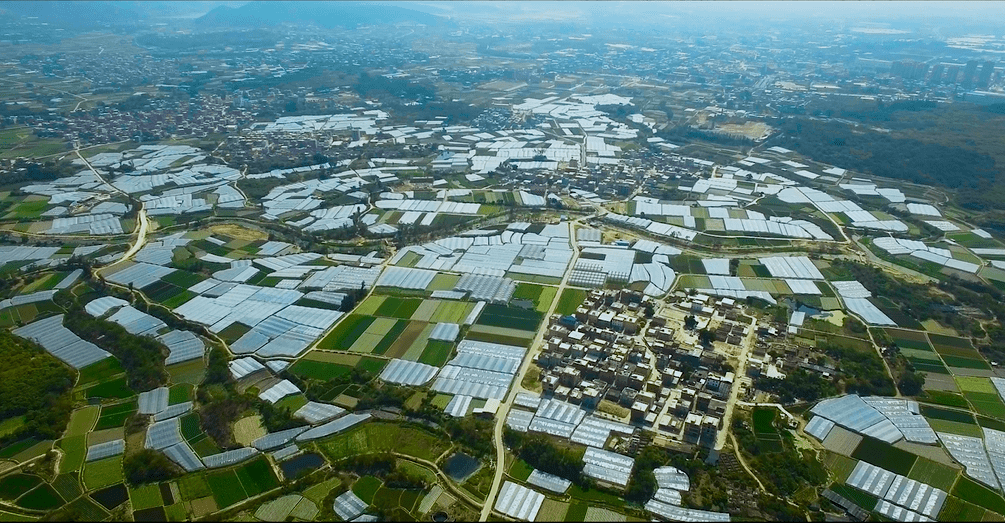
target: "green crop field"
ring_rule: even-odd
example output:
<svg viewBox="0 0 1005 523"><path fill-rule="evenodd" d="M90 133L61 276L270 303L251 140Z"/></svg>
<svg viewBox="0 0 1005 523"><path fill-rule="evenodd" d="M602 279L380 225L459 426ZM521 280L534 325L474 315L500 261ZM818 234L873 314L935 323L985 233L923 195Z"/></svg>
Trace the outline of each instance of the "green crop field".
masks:
<svg viewBox="0 0 1005 523"><path fill-rule="evenodd" d="M544 286L527 283L518 283L511 299L528 300L532 302L537 302L544 289Z"/></svg>
<svg viewBox="0 0 1005 523"><path fill-rule="evenodd" d="M982 359L943 355L942 358L947 366L966 369L990 369L990 366Z"/></svg>
<svg viewBox="0 0 1005 523"><path fill-rule="evenodd" d="M371 295L358 305L353 312L358 315L365 316L373 316L387 298L387 296L379 295Z"/></svg>
<svg viewBox="0 0 1005 523"><path fill-rule="evenodd" d="M526 481L534 469L521 459L516 459L509 469L509 475L519 481Z"/></svg>
<svg viewBox="0 0 1005 523"><path fill-rule="evenodd" d="M239 467L236 471L237 475L249 496L254 496L273 489L279 486L279 482L268 462L264 458L259 457Z"/></svg>
<svg viewBox="0 0 1005 523"><path fill-rule="evenodd" d="M121 403L101 408L100 416L94 430L103 430L109 428L122 427L130 416L137 411L138 407L136 401L130 401Z"/></svg>
<svg viewBox="0 0 1005 523"><path fill-rule="evenodd" d="M78 385L85 385L94 382L103 381L124 371L116 358L110 357L94 363L81 369L78 381Z"/></svg>
<svg viewBox="0 0 1005 523"><path fill-rule="evenodd" d="M460 275L439 273L434 276L434 277L430 284L426 288L427 291L443 290L453 290L460 278Z"/></svg>
<svg viewBox="0 0 1005 523"><path fill-rule="evenodd" d="M379 355L383 355L394 342L398 340L409 324L409 322L405 320L397 320L394 324L374 347L372 353Z"/></svg>
<svg viewBox="0 0 1005 523"><path fill-rule="evenodd" d="M65 502L51 486L47 484L42 484L22 496L18 499L16 504L23 508L34 510L51 510L57 508Z"/></svg>
<svg viewBox="0 0 1005 523"><path fill-rule="evenodd" d="M979 426L975 424L949 421L938 419L928 419L929 423L933 430L940 432L945 432L954 434L979 438L983 436L982 432Z"/></svg>
<svg viewBox="0 0 1005 523"><path fill-rule="evenodd" d="M484 307L477 321L477 324L517 329L528 331L535 331L542 320L542 315L536 311L504 306L496 304L489 304Z"/></svg>
<svg viewBox="0 0 1005 523"><path fill-rule="evenodd" d="M0 478L0 499L9 500L13 500L29 490L42 483L44 481L37 476L19 473L16 473Z"/></svg>
<svg viewBox="0 0 1005 523"><path fill-rule="evenodd" d="M348 350L353 344L367 329L376 318L369 316L362 316L355 314L350 314L339 323L319 344L319 348L333 350Z"/></svg>
<svg viewBox="0 0 1005 523"><path fill-rule="evenodd" d="M58 446L64 451L64 455L60 463L60 472L64 473L78 471L84 463L86 456L86 436L82 434L81 435L69 436L59 441Z"/></svg>
<svg viewBox="0 0 1005 523"><path fill-rule="evenodd" d="M170 283L180 288L187 289L207 278L203 275L182 270L177 270L161 278L164 281Z"/></svg>
<svg viewBox="0 0 1005 523"><path fill-rule="evenodd" d="M924 483L928 484L946 491L950 491L959 474L959 470L944 464L927 459L920 456L916 463L907 476L909 478Z"/></svg>
<svg viewBox="0 0 1005 523"><path fill-rule="evenodd" d="M387 360L375 358L365 357L360 359L359 363L355 367L376 376L381 372L388 362Z"/></svg>
<svg viewBox="0 0 1005 523"><path fill-rule="evenodd" d="M972 343L967 339L958 337L929 333L928 336L932 343L937 347L941 346L946 347L951 347L967 349L973 349Z"/></svg>
<svg viewBox="0 0 1005 523"><path fill-rule="evenodd" d="M372 422L322 441L318 447L333 462L355 455L389 451L433 461L450 447L450 442L438 436L415 427L401 426L388 423Z"/></svg>
<svg viewBox="0 0 1005 523"><path fill-rule="evenodd" d="M998 394L995 388L991 383L990 379L981 377L962 377L958 376L953 378L963 393L970 392L989 393Z"/></svg>
<svg viewBox="0 0 1005 523"><path fill-rule="evenodd" d="M363 476L353 484L352 491L362 500L366 503L369 504L373 503L375 495L382 485L382 483L378 478L371 476Z"/></svg>
<svg viewBox="0 0 1005 523"><path fill-rule="evenodd" d="M973 407L974 412L1001 419L1005 419L1005 405L997 393L975 392L964 392L964 396L969 400Z"/></svg>
<svg viewBox="0 0 1005 523"><path fill-rule="evenodd" d="M990 489L965 476L961 476L952 490L952 494L968 502L988 509L1001 514L1005 514L1005 500L1001 495Z"/></svg>
<svg viewBox="0 0 1005 523"><path fill-rule="evenodd" d="M343 375L348 375L351 371L353 367L320 361L302 359L289 368L289 372L299 377L327 381Z"/></svg>
<svg viewBox="0 0 1005 523"><path fill-rule="evenodd" d="M416 311L421 304L423 300L418 298L405 298L390 296L382 303L375 313L376 316L391 317L401 319L409 319Z"/></svg>
<svg viewBox="0 0 1005 523"><path fill-rule="evenodd" d="M909 452L902 450L884 442L870 437L865 437L852 454L852 458L859 459L902 475L907 475L919 457Z"/></svg>
<svg viewBox="0 0 1005 523"><path fill-rule="evenodd" d="M111 399L132 397L135 393L128 387L125 376L108 381L103 382L86 389L85 394L87 398L106 398Z"/></svg>
<svg viewBox="0 0 1005 523"><path fill-rule="evenodd" d="M129 489L129 497L134 510L140 510L162 506L163 502L158 484L148 484Z"/></svg>
<svg viewBox="0 0 1005 523"><path fill-rule="evenodd" d="M179 383L181 384L174 385L169 388L169 405L173 405L185 402L193 399L194 385L187 383Z"/></svg>
<svg viewBox="0 0 1005 523"><path fill-rule="evenodd" d="M920 405L920 413L927 418L944 420L961 423L975 424L972 414L968 412L924 405Z"/></svg>
<svg viewBox="0 0 1005 523"><path fill-rule="evenodd" d="M576 310L583 302L587 296L587 291L576 289L565 289L562 293L555 311L557 314L566 315L570 315L574 314Z"/></svg>
<svg viewBox="0 0 1005 523"><path fill-rule="evenodd" d="M178 484L179 492L184 500L188 501L212 495L212 491L209 486L208 482L203 474L187 474L178 479Z"/></svg>
<svg viewBox="0 0 1005 523"><path fill-rule="evenodd" d="M929 391L925 391L922 401L942 405L966 409L970 407L967 402L960 394L944 391L933 390Z"/></svg>
<svg viewBox="0 0 1005 523"><path fill-rule="evenodd" d="M217 505L220 509L230 506L247 498L248 496L236 474L233 470L229 470L207 474L206 479Z"/></svg>
<svg viewBox="0 0 1005 523"><path fill-rule="evenodd" d="M189 441L197 438L203 433L200 423L198 413L192 412L181 417L180 422L180 430L182 437Z"/></svg>
<svg viewBox="0 0 1005 523"><path fill-rule="evenodd" d="M948 496L938 516L938 521L958 521L962 522L971 521L982 521L987 511L983 508L973 504L966 502L955 496Z"/></svg>
<svg viewBox="0 0 1005 523"><path fill-rule="evenodd" d="M830 486L831 490L852 502L869 511L873 510L879 499L870 494L849 486L840 484L835 484Z"/></svg>
<svg viewBox="0 0 1005 523"><path fill-rule="evenodd" d="M440 367L449 359L452 352L453 343L437 340L429 340L418 360L421 363Z"/></svg>
<svg viewBox="0 0 1005 523"><path fill-rule="evenodd" d="M77 474L61 474L52 480L52 485L59 495L65 500L73 500L82 494L83 490L78 478Z"/></svg>
<svg viewBox="0 0 1005 523"><path fill-rule="evenodd" d="M88 490L92 490L112 485L121 482L123 478L122 463L122 456L117 456L85 463L83 472L83 484Z"/></svg>
<svg viewBox="0 0 1005 523"><path fill-rule="evenodd" d="M454 301L444 300L439 303L436 310L430 318L429 321L437 323L460 323L464 321L474 308L475 304L468 302Z"/></svg>
<svg viewBox="0 0 1005 523"><path fill-rule="evenodd" d="M68 436L82 435L87 433L93 426L98 418L100 408L97 406L88 406L76 410L71 414L70 421L67 427L66 434Z"/></svg>

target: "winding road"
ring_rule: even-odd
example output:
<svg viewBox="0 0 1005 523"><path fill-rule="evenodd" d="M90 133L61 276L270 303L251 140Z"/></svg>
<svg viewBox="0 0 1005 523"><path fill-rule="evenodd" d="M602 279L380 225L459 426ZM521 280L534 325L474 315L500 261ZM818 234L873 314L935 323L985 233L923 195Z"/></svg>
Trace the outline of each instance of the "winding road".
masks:
<svg viewBox="0 0 1005 523"><path fill-rule="evenodd" d="M504 402L502 402L496 414L493 436L496 453L495 473L490 491L486 497L479 521L487 521L493 507L501 485L505 467L505 455L506 449L502 440L503 429L509 411L517 394L523 390L521 383L534 358L535 353L542 345L547 326L543 324L539 329L514 378L512 386ZM556 295L544 317L545 322L554 314L562 294L567 287L569 278L579 256L578 243L576 239L575 225L588 217L582 217L573 222L569 222L570 236L570 241L573 248L573 257L558 288Z"/></svg>

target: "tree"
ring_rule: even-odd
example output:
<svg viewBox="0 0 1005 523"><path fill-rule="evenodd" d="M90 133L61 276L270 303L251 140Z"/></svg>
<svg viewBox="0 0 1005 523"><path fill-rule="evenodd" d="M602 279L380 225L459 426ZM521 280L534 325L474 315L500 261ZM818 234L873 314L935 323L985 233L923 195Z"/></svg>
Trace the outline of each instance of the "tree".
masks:
<svg viewBox="0 0 1005 523"><path fill-rule="evenodd" d="M905 371L902 375L898 383L898 387L901 393L906 396L916 396L921 393L925 380L925 374L914 371Z"/></svg>
<svg viewBox="0 0 1005 523"><path fill-rule="evenodd" d="M644 306L644 313L646 318L651 318L655 315L655 310L651 302L647 302Z"/></svg>
<svg viewBox="0 0 1005 523"><path fill-rule="evenodd" d="M123 468L126 478L131 485L136 485L167 480L181 475L181 470L162 453L149 449L142 449L127 456L123 461Z"/></svg>
<svg viewBox="0 0 1005 523"><path fill-rule="evenodd" d="M684 327L688 330L692 330L696 328L698 324L697 318L693 315L686 315L684 322Z"/></svg>

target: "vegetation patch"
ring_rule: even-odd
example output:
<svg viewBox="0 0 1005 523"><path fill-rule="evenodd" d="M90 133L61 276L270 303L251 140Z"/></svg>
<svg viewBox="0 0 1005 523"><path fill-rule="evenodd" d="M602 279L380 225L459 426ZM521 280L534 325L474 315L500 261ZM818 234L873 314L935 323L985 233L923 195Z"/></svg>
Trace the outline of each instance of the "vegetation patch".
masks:
<svg viewBox="0 0 1005 523"><path fill-rule="evenodd" d="M362 477L354 483L352 490L360 499L368 504L372 504L378 490L382 485L381 480L373 476L366 475Z"/></svg>
<svg viewBox="0 0 1005 523"><path fill-rule="evenodd" d="M86 456L86 435L68 436L59 441L59 447L63 450L64 454L60 464L60 472L71 472L80 470L84 463Z"/></svg>
<svg viewBox="0 0 1005 523"><path fill-rule="evenodd" d="M477 324L516 329L528 331L535 331L542 320L542 314L534 310L530 310L496 304L489 304L484 307L477 321Z"/></svg>
<svg viewBox="0 0 1005 523"><path fill-rule="evenodd" d="M437 340L428 340L425 348L419 358L418 362L439 367L445 364L449 359L452 353L453 347L453 343Z"/></svg>
<svg viewBox="0 0 1005 523"><path fill-rule="evenodd" d="M450 447L450 442L441 436L417 427L378 422L368 423L341 434L336 435L322 442L319 447L330 461L335 462L357 455L384 452L393 452L416 457L430 461L434 461Z"/></svg>
<svg viewBox="0 0 1005 523"><path fill-rule="evenodd" d="M102 430L110 428L122 427L130 416L137 412L138 408L136 401L129 401L105 407L102 407L100 415L94 430Z"/></svg>
<svg viewBox="0 0 1005 523"><path fill-rule="evenodd" d="M223 508L228 507L245 499L248 497L238 478L236 473L232 470L223 471L207 474L206 480L212 492L213 497L218 507Z"/></svg>
<svg viewBox="0 0 1005 523"><path fill-rule="evenodd" d="M349 375L352 371L352 367L337 364L311 360L302 359L289 368L288 372L298 377L326 381Z"/></svg>
<svg viewBox="0 0 1005 523"><path fill-rule="evenodd" d="M333 350L348 350L353 344L367 329L376 318L369 316L363 316L352 314L347 317L319 343L319 348Z"/></svg>
<svg viewBox="0 0 1005 523"><path fill-rule="evenodd" d="M965 476L961 476L957 481L951 493L965 501L966 501L1001 514L1005 513L1005 500L1001 495L990 489Z"/></svg>
<svg viewBox="0 0 1005 523"><path fill-rule="evenodd" d="M85 464L83 474L83 483L87 490L92 490L120 483L123 479L122 456L117 456L89 462Z"/></svg>
<svg viewBox="0 0 1005 523"><path fill-rule="evenodd" d="M918 456L872 437L864 437L858 446L852 454L852 458L859 459L901 475L907 475L917 460Z"/></svg>
<svg viewBox="0 0 1005 523"><path fill-rule="evenodd" d="M129 499L128 492L124 484L120 483L97 491L90 494L91 497L105 508L111 510L120 505Z"/></svg>
<svg viewBox="0 0 1005 523"><path fill-rule="evenodd" d="M65 502L51 486L47 484L41 484L19 498L16 503L19 507L32 510L47 511L57 508Z"/></svg>
<svg viewBox="0 0 1005 523"><path fill-rule="evenodd" d="M950 491L959 474L959 470L938 462L920 456L919 459L911 470L907 477L914 480L934 486L947 492Z"/></svg>
<svg viewBox="0 0 1005 523"><path fill-rule="evenodd" d="M44 481L38 476L20 473L16 473L0 478L0 499L9 500L14 500L29 490L42 483Z"/></svg>
<svg viewBox="0 0 1005 523"><path fill-rule="evenodd" d="M584 290L567 288L562 292L555 310L556 314L567 315L571 315L575 313L578 308L585 300L588 293ZM573 511L570 508L570 513Z"/></svg>

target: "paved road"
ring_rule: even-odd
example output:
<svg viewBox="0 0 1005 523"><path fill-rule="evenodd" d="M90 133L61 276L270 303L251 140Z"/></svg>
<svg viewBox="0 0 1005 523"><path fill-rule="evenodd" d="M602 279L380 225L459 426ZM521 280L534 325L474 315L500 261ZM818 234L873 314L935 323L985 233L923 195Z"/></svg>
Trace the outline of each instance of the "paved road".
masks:
<svg viewBox="0 0 1005 523"><path fill-rule="evenodd" d="M147 234L149 227L149 222L144 208L142 202L138 202L139 208L137 214L138 227L137 228L137 239L118 261L101 269L116 265L128 259L141 249L145 243ZM74 151L80 159L87 167L103 184L107 185L117 192L128 197L129 195L107 182L97 170L80 154L79 145Z"/></svg>
<svg viewBox="0 0 1005 523"><path fill-rule="evenodd" d="M722 421L724 425L718 432L714 448L719 451L725 446L727 434L730 432L734 407L738 401L738 397L741 377L745 375L746 364L749 353L755 343L756 335L756 317L744 315L744 317L751 319L749 331L746 337L740 345L740 352L735 372L734 381L726 407Z"/></svg>
<svg viewBox="0 0 1005 523"><path fill-rule="evenodd" d="M501 485L505 467L505 447L502 440L503 429L506 418L517 394L523 390L521 383L532 362L534 354L542 345L547 326L548 319L554 314L563 292L567 286L570 274L579 257L578 245L574 224L587 218L583 217L569 223L570 231L570 239L573 249L573 258L559 286L555 297L544 318L545 324L541 326L516 375L506 400L501 404L496 416L493 436L496 454L495 474L491 488L483 506L479 521L486 521L491 513L497 495Z"/></svg>

